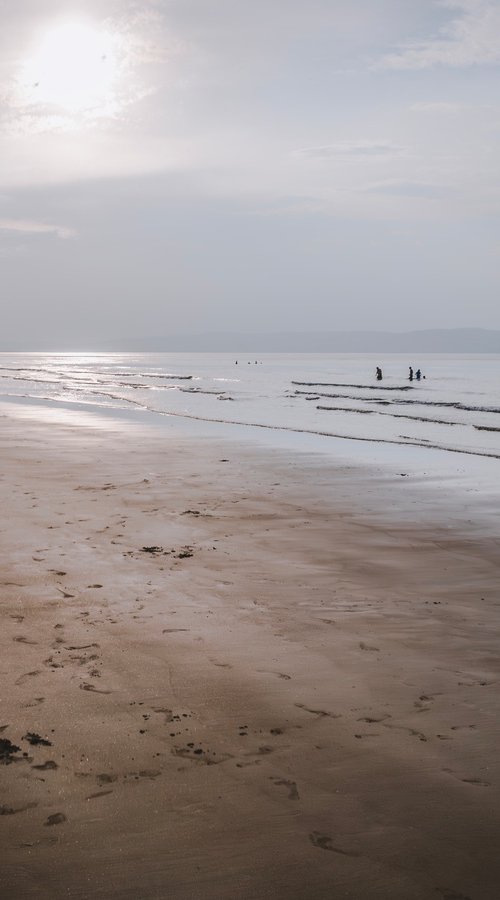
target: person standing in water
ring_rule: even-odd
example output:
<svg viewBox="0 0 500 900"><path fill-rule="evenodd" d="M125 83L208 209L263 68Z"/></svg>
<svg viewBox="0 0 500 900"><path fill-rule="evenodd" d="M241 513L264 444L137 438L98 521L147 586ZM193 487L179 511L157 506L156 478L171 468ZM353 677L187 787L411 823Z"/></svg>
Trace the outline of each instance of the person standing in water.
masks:
<svg viewBox="0 0 500 900"><path fill-rule="evenodd" d="M382 380L382 370L381 368L377 366L376 369L376 379L378 380Z"/></svg>
<svg viewBox="0 0 500 900"><path fill-rule="evenodd" d="M415 376L417 381L420 381L421 377L421 370L419 369L416 370Z"/></svg>
<svg viewBox="0 0 500 900"><path fill-rule="evenodd" d="M413 381L413 369L410 365L409 370L409 380L412 381Z"/></svg>

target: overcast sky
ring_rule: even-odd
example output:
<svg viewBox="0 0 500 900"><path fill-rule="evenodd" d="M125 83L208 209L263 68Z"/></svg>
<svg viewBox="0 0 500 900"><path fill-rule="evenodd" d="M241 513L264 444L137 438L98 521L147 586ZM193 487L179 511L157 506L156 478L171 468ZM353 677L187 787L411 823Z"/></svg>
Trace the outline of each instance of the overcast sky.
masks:
<svg viewBox="0 0 500 900"><path fill-rule="evenodd" d="M57 348L111 338L208 331L397 330L434 327L500 327L500 0L80 0L0 0L0 261L2 317L1 342L52 341Z"/></svg>

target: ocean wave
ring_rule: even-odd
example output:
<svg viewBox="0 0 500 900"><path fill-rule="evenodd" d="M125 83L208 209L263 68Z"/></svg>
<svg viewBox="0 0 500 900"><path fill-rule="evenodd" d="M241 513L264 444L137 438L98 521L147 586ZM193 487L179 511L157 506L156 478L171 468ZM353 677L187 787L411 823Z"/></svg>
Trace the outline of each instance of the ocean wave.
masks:
<svg viewBox="0 0 500 900"><path fill-rule="evenodd" d="M414 416L401 413L387 413L376 410L371 410L340 407L336 407L319 405L315 408L319 410L332 411L339 411L352 413L373 414L385 416L392 418L402 418L417 422L422 422L455 426L460 425L467 426L467 423L446 420L442 420L428 417ZM482 428L479 426L473 426L481 430L487 430L500 431L500 429L490 428Z"/></svg>
<svg viewBox="0 0 500 900"><path fill-rule="evenodd" d="M169 379L172 380L192 380L194 376L192 375L159 374L151 373L144 373L140 372L140 377L145 378Z"/></svg>
<svg viewBox="0 0 500 900"><path fill-rule="evenodd" d="M422 399L415 399L401 398L388 400L385 398L367 398L357 395L347 394L315 392L315 396L331 399L339 399L358 400L365 403L374 403L393 406L404 405L414 405L427 407L456 409L461 411L480 412L496 414L500 414L500 407L493 406L475 405L465 404L458 401L434 401ZM307 397L311 396L311 392L301 391L296 390L295 394Z"/></svg>
<svg viewBox="0 0 500 900"><path fill-rule="evenodd" d="M383 398L371 398L360 397L359 395L335 393L314 392L314 397L321 397L329 399L337 399L358 400L367 403L379 402L381 403L392 404L394 401ZM303 396L307 399L313 395L313 392L295 390L294 393L297 396Z"/></svg>
<svg viewBox="0 0 500 900"><path fill-rule="evenodd" d="M452 408L464 411L479 412L498 414L500 413L500 407L477 405L472 405L466 404L456 401L431 401L423 400L419 401L402 398L401 400L393 401L397 404L417 404L423 406L448 408Z"/></svg>
<svg viewBox="0 0 500 900"><path fill-rule="evenodd" d="M454 447L432 442L425 439L416 439L411 436L400 435L403 440L376 437L345 434L314 429L300 428L291 426L277 425L200 416L183 412L161 411L152 409L149 411L158 413L163 416L170 416L198 421L263 429L274 431L304 434L309 434L315 436L379 444L388 444L402 446L413 446L453 453L495 459L500 459L500 454L466 448Z"/></svg>
<svg viewBox="0 0 500 900"><path fill-rule="evenodd" d="M91 399L75 399L67 397L61 398L56 398L53 396L46 396L42 394L1 392L0 399L19 400L31 400L35 404L39 401L47 402L55 406L65 404L71 404L83 406L89 406L110 409L127 409L125 405L120 406L120 404L133 403L125 398L119 398L104 394L95 394L99 396L107 397L115 401L115 406L110 406ZM132 404L138 408L148 409L146 406L142 407L138 404Z"/></svg>
<svg viewBox="0 0 500 900"><path fill-rule="evenodd" d="M195 387L188 387L190 388L181 387L180 389L183 393L198 394L213 395L217 395L221 394L221 390L214 390L206 389Z"/></svg>
<svg viewBox="0 0 500 900"><path fill-rule="evenodd" d="M119 396L115 394L100 391L96 391L95 396L105 397L121 404L128 404L139 410L147 411L156 415L226 425L232 425L272 431L305 434L314 436L368 443L418 447L437 450L449 453L495 459L500 459L500 453L490 452L484 450L452 446L443 444L423 438L418 439L413 436L399 435L399 439L395 438L384 438L376 436L356 435L335 432L319 429L281 425L198 415L189 413L169 410L160 410L129 398ZM29 394L2 394L7 398L17 400L21 398L33 400L44 400L55 404L72 403L81 405L106 407L92 400L45 397Z"/></svg>
<svg viewBox="0 0 500 900"><path fill-rule="evenodd" d="M352 388L371 390L402 391L413 390L415 388L411 385L393 386L371 385L344 383L333 383L311 382L306 382L291 380L292 385L319 387L329 387Z"/></svg>
<svg viewBox="0 0 500 900"><path fill-rule="evenodd" d="M53 379L46 379L30 377L26 377L17 375L5 375L0 373L0 378L12 381L20 381L36 383L43 384L49 384L60 385L61 383L60 379L55 380Z"/></svg>

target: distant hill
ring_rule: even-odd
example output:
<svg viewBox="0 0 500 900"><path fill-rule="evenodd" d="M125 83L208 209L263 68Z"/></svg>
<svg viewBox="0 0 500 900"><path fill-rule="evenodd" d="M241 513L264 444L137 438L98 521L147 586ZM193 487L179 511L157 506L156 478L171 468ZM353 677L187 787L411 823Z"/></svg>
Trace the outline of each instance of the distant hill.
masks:
<svg viewBox="0 0 500 900"><path fill-rule="evenodd" d="M261 353L268 352L377 353L406 353L410 352L431 353L500 353L500 332L477 328L458 329L431 329L407 332L381 332L367 331L331 332L235 333L207 333L188 335L174 335L144 339L138 338L115 343L111 349L150 352L204 352Z"/></svg>
<svg viewBox="0 0 500 900"><path fill-rule="evenodd" d="M403 332L362 331L326 332L237 333L211 332L196 334L174 334L157 337L131 337L111 340L103 338L96 340L78 341L71 339L50 342L46 340L37 342L3 341L0 345L0 350L15 352L31 351L78 352L222 352L255 354L268 352L279 353L427 353L500 353L500 331L477 328L460 328L456 329L431 329Z"/></svg>

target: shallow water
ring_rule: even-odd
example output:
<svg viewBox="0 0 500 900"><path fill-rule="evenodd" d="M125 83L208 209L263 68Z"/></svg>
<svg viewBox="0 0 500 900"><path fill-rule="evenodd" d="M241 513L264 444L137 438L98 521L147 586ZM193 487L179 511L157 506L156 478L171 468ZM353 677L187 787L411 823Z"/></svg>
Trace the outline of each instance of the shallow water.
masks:
<svg viewBox="0 0 500 900"><path fill-rule="evenodd" d="M334 355L267 354L253 359L222 354L88 354L0 354L0 391L4 397L47 400L54 404L87 404L110 410L145 409L157 416L171 416L272 430L404 445L425 445L453 452L500 458L500 356L425 355L411 363L421 368L425 376L420 382L408 380L408 357L391 355L381 359L362 354ZM381 364L385 375L381 383L375 380L375 366Z"/></svg>

